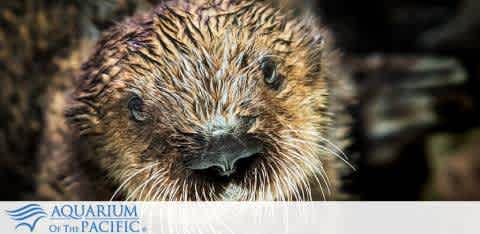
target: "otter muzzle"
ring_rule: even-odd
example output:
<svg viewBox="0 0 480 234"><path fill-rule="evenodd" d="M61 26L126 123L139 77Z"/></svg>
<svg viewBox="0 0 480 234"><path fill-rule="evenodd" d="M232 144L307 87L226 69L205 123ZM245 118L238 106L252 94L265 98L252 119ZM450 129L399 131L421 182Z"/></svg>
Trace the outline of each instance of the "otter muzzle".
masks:
<svg viewBox="0 0 480 234"><path fill-rule="evenodd" d="M187 167L193 170L204 170L212 168L217 168L220 176L229 176L235 172L236 166L240 160L254 156L262 151L262 145L260 141L252 137L246 136L235 136L231 134L224 134L226 135L213 136L209 141L206 148L202 154L186 162Z"/></svg>

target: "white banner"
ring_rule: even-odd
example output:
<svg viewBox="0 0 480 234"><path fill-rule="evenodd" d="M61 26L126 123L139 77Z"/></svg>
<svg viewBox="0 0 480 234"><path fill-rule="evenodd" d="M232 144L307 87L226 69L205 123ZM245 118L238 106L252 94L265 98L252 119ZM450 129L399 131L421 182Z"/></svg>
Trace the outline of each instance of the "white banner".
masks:
<svg viewBox="0 0 480 234"><path fill-rule="evenodd" d="M0 233L122 233L191 234L195 233L216 234L256 234L308 233L337 234L410 234L414 233L425 234L480 234L480 203L470 202L290 202L206 202L202 203L132 202L0 202Z"/></svg>

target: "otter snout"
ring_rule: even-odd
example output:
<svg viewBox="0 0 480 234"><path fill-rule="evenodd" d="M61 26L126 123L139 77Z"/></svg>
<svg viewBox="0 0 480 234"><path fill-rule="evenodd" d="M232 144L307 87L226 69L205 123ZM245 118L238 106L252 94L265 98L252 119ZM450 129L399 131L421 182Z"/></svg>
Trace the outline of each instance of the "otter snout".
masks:
<svg viewBox="0 0 480 234"><path fill-rule="evenodd" d="M220 135L212 136L208 141L207 145L201 155L190 160L186 164L187 167L193 170L200 170L215 169L220 176L230 176L235 172L240 161L243 159L249 158L257 154L261 153L263 147L260 141L253 137L246 134L241 136L238 136L228 133Z"/></svg>

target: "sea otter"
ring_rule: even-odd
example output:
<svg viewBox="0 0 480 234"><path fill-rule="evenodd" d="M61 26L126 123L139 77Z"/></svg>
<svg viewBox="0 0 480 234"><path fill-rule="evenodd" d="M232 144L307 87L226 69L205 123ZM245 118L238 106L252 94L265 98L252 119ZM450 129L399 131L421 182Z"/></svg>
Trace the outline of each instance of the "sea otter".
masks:
<svg viewBox="0 0 480 234"><path fill-rule="evenodd" d="M47 127L40 158L42 162L50 162L40 167L39 193L47 194L44 199L205 201L218 200L295 200L332 199L337 190L339 169L349 163L341 149L346 145L350 119L344 110L353 95L347 77L339 73L337 55L331 48L331 36L313 17L295 16L267 1L204 0L196 1L164 1L152 11L126 19L104 33L79 71L68 93L53 93L47 117Z"/></svg>

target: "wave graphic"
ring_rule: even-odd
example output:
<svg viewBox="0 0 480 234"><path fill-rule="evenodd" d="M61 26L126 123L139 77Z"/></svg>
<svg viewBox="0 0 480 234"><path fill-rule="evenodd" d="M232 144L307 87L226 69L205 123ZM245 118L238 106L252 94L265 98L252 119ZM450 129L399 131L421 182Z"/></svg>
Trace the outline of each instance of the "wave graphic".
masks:
<svg viewBox="0 0 480 234"><path fill-rule="evenodd" d="M17 229L23 226L28 227L31 233L34 229L38 221L47 216L47 213L43 210L39 204L29 204L24 206L17 209L12 210L8 210L6 211L10 217L13 221L18 222L14 229Z"/></svg>

